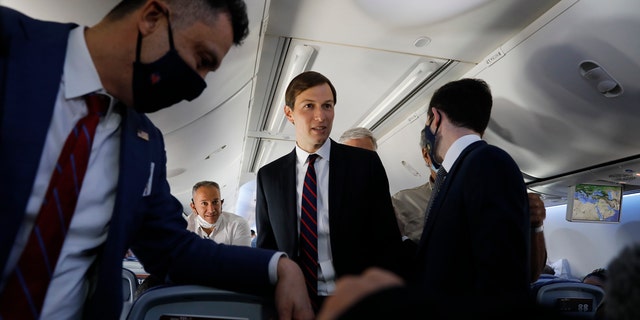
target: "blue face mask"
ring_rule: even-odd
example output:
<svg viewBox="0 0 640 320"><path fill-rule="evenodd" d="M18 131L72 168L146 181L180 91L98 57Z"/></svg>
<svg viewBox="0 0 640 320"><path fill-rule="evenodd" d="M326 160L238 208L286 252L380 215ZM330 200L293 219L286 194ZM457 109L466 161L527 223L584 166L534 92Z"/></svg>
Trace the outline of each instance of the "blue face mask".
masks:
<svg viewBox="0 0 640 320"><path fill-rule="evenodd" d="M431 166L434 171L436 171L440 168L441 164L436 160L436 156L435 152L436 148L436 135L439 129L439 126L436 127L436 132L432 133L429 127L429 125L425 125L425 127L423 131L425 136L425 139L427 143L427 147L429 151L429 155L431 162Z"/></svg>

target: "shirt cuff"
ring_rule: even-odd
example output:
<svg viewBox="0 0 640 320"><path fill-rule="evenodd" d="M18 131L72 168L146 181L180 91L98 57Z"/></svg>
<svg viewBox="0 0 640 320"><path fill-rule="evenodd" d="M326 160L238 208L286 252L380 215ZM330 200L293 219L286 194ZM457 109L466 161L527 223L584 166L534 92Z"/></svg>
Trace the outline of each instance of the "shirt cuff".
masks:
<svg viewBox="0 0 640 320"><path fill-rule="evenodd" d="M281 257L287 257L286 253L282 252L276 252L272 257L269 263L268 267L268 271L269 277L271 284L275 285L277 283L278 279L277 272L277 268L278 262Z"/></svg>

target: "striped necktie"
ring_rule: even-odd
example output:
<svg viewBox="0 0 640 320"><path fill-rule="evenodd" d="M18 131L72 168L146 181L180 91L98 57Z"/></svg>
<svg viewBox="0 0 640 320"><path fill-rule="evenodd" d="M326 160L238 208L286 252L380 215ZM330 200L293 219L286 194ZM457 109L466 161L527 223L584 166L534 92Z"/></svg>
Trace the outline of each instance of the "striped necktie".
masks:
<svg viewBox="0 0 640 320"><path fill-rule="evenodd" d="M2 320L23 319L38 319L42 308L48 287L53 275L76 205L89 159L93 138L100 116L105 113L109 105L109 97L98 94L91 94L84 97L89 111L88 115L79 120L67 138L55 167L39 213L36 219L27 243L14 270L8 279L0 300L0 314Z"/></svg>
<svg viewBox="0 0 640 320"><path fill-rule="evenodd" d="M435 199L439 192L440 188L446 177L447 172L446 171L443 166L440 166L440 167L437 172L435 181L431 196L429 200L429 201L425 215L424 222L425 220L425 225L426 227L426 222L428 218L430 211Z"/></svg>
<svg viewBox="0 0 640 320"><path fill-rule="evenodd" d="M317 278L318 264L317 241L317 192L316 175L314 163L318 155L310 154L308 160L308 166L304 181L301 203L300 236L299 235L300 249L300 256L299 260L304 276L310 298L314 308L317 310L316 299L317 301Z"/></svg>

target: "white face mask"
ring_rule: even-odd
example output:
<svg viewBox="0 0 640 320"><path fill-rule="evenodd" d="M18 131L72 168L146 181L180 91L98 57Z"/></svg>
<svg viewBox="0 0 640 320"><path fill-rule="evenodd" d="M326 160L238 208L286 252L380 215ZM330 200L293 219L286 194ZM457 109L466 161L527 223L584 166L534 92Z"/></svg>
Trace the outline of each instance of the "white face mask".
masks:
<svg viewBox="0 0 640 320"><path fill-rule="evenodd" d="M217 226L217 222L213 224L212 224L208 222L199 215L197 213L193 213L197 215L197 219L199 226L205 229L209 229Z"/></svg>

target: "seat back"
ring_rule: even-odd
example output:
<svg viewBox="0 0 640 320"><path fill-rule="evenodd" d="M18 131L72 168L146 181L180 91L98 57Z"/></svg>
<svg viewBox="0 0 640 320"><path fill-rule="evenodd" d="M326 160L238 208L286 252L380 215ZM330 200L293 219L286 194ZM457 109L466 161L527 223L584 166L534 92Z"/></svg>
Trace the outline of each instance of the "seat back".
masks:
<svg viewBox="0 0 640 320"><path fill-rule="evenodd" d="M218 289L210 287L195 285L173 285L154 287L142 293L134 303L126 319L135 320L152 319L156 320L162 319L277 319L273 301L257 296Z"/></svg>
<svg viewBox="0 0 640 320"><path fill-rule="evenodd" d="M604 298L604 293L603 289L597 286L580 282L569 281L567 282L550 282L542 285L537 289L536 298L536 302L541 306L559 312L563 314L582 318L593 319L597 308Z"/></svg>
<svg viewBox="0 0 640 320"><path fill-rule="evenodd" d="M124 319L128 313L129 310L133 303L134 299L134 295L136 291L139 284L138 280L134 272L126 268L122 268L122 279L123 301L123 309L121 315L121 319Z"/></svg>

